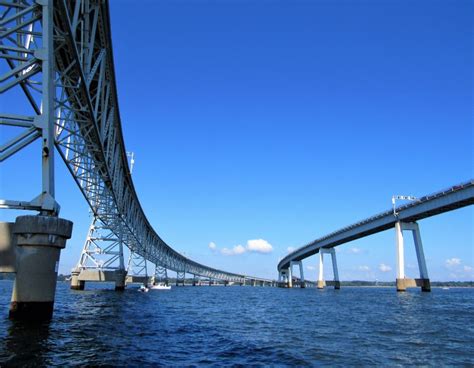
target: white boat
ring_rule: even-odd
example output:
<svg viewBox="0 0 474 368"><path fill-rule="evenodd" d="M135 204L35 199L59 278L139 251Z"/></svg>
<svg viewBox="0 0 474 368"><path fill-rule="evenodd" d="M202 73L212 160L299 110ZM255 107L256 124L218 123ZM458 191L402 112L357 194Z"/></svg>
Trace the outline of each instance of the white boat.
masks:
<svg viewBox="0 0 474 368"><path fill-rule="evenodd" d="M171 286L166 285L163 283L159 283L155 285L150 285L150 289L153 290L170 290L171 288Z"/></svg>
<svg viewBox="0 0 474 368"><path fill-rule="evenodd" d="M141 285L139 289L137 290L140 292L148 292L149 290L149 288L144 285Z"/></svg>

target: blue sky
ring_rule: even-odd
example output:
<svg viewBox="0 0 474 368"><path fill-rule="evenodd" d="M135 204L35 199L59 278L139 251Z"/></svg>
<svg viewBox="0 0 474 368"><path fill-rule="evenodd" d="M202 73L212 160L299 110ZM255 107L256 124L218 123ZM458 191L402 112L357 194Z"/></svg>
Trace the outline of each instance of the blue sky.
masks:
<svg viewBox="0 0 474 368"><path fill-rule="evenodd" d="M473 3L469 1L205 1L158 1L114 1L110 3L113 45L121 115L127 150L135 152L136 160L133 175L138 195L151 223L166 242L191 258L217 268L265 277L276 277L276 264L289 247L298 247L318 237L390 208L392 194L421 196L473 178ZM469 207L419 222L431 280L473 280L473 208ZM395 254L394 231L388 231L338 247L339 271L342 279L395 280ZM77 262L89 224L87 206L58 156L57 169L57 198L62 207L61 216L74 221L74 234L62 256L60 272L67 272ZM2 165L1 198L33 198L40 190L35 159L38 147L31 147ZM263 239L273 247L269 253L247 251L234 255L222 254L246 248L249 240ZM418 276L412 242L407 242L407 276ZM315 280L317 259L312 257L305 261L306 276ZM15 213L2 210L2 218L11 219Z"/></svg>

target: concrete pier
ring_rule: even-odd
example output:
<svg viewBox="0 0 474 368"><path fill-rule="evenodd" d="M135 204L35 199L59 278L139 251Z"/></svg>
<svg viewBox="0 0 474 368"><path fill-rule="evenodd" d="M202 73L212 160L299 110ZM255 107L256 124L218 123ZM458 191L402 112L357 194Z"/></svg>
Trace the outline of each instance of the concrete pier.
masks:
<svg viewBox="0 0 474 368"><path fill-rule="evenodd" d="M12 273L16 272L16 237L13 232L14 230L14 223L5 222L1 222L0 225L0 272L5 273Z"/></svg>
<svg viewBox="0 0 474 368"><path fill-rule="evenodd" d="M401 279L397 278L396 281L396 285L397 291L406 291L407 288L417 287L421 287L421 291L427 292L431 291L430 279L424 279L418 278L420 279L405 278Z"/></svg>
<svg viewBox="0 0 474 368"><path fill-rule="evenodd" d="M16 276L13 288L9 317L18 320L45 320L52 318L60 253L66 244L66 240L71 237L73 222L53 216L17 216L13 231L16 236L17 245Z"/></svg>
<svg viewBox="0 0 474 368"><path fill-rule="evenodd" d="M73 290L84 290L85 286L85 281L83 280L79 280L80 272L80 270L76 269L74 269L71 273L71 283L70 288Z"/></svg>
<svg viewBox="0 0 474 368"><path fill-rule="evenodd" d="M430 280L428 274L423 248L419 226L416 222L407 223L399 221L395 223L396 244L397 268L396 289L401 292L406 291L407 288L416 287L421 287L422 292L430 292L431 290ZM411 231L413 236L420 275L420 279L407 278L405 274L404 247L404 231Z"/></svg>
<svg viewBox="0 0 474 368"><path fill-rule="evenodd" d="M322 247L319 251L319 271L317 285L317 289L324 289L326 285L333 285L335 289L340 289L341 284L340 284L338 271L336 254L334 248L326 249ZM332 262L333 270L333 274L334 280L326 282L324 278L324 254L330 254Z"/></svg>
<svg viewBox="0 0 474 368"><path fill-rule="evenodd" d="M115 285L115 291L124 291L126 286L126 280L127 274L125 270L116 270L115 272L116 276Z"/></svg>

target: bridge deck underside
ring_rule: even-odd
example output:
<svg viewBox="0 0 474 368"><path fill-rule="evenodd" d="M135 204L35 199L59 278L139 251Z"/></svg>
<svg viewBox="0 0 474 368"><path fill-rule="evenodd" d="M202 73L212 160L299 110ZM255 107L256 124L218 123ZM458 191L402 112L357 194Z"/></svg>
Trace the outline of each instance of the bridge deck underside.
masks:
<svg viewBox="0 0 474 368"><path fill-rule="evenodd" d="M318 253L320 248L332 248L345 243L373 234L393 228L397 221L412 222L433 216L470 205L474 204L474 180L460 185L454 186L450 189L421 198L417 202L396 208L397 215L394 215L392 210L380 214L354 224L318 239L294 251L286 256L278 265L278 271L289 267L291 261L300 261Z"/></svg>

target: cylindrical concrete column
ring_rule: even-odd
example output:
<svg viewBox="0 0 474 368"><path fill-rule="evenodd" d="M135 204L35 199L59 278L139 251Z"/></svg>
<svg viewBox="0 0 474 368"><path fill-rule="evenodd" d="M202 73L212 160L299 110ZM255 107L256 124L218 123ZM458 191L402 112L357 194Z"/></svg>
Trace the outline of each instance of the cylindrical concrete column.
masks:
<svg viewBox="0 0 474 368"><path fill-rule="evenodd" d="M116 272L115 290L118 291L124 291L125 289L126 283L125 285L126 275L126 271L124 270L119 270L114 272Z"/></svg>
<svg viewBox="0 0 474 368"><path fill-rule="evenodd" d="M52 318L60 254L60 250L65 247L66 241L71 237L73 222L56 217L44 216L33 216L29 215L17 217L14 228L14 232L17 237L17 272L12 295L9 317L13 319L30 320L43 320Z"/></svg>
<svg viewBox="0 0 474 368"><path fill-rule="evenodd" d="M73 290L84 290L85 286L85 281L83 281L79 280L80 270L80 269L75 268L77 269L73 269L71 273L71 281L70 288Z"/></svg>

